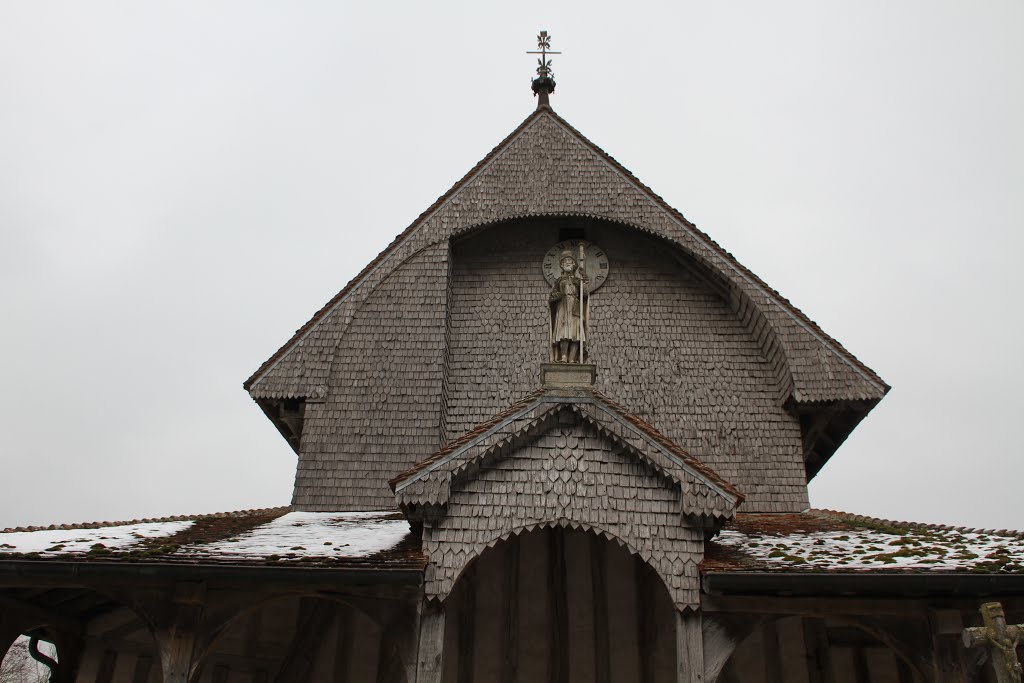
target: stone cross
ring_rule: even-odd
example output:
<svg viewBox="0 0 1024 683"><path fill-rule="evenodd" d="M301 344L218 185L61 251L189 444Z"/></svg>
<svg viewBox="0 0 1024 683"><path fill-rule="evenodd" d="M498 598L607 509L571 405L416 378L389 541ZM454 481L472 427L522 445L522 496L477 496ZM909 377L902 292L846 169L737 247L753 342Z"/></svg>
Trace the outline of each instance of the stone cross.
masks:
<svg viewBox="0 0 1024 683"><path fill-rule="evenodd" d="M983 619L983 626L965 628L962 633L963 643L967 648L989 645L992 663L998 683L1022 683L1022 668L1016 652L1017 645L1024 636L1024 624L1014 625L1007 625L1002 605L996 601L982 604L980 609Z"/></svg>

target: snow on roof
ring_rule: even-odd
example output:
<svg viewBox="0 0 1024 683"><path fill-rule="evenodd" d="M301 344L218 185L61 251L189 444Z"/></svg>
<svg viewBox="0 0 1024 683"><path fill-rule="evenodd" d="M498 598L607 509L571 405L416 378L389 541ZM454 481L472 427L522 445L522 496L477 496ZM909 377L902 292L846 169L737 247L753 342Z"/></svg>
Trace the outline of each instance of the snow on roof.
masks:
<svg viewBox="0 0 1024 683"><path fill-rule="evenodd" d="M73 554L96 554L113 550L126 550L145 540L167 537L185 530L192 525L193 521L163 521L157 522L90 528L53 529L29 531L16 531L0 533L0 558L5 554L38 554L41 558Z"/></svg>
<svg viewBox="0 0 1024 683"><path fill-rule="evenodd" d="M812 510L798 515L738 515L736 523L725 529L710 543L705 571L750 570L799 571L804 570L875 571L928 571L1010 573L1024 573L1024 537L1017 533L1006 531L988 531L867 519L829 511Z"/></svg>
<svg viewBox="0 0 1024 683"><path fill-rule="evenodd" d="M402 514L391 511L367 512L321 513L317 512L290 512L239 535L209 543L183 545L175 555L199 555L210 558L242 558L365 557L395 548L410 534L410 525Z"/></svg>

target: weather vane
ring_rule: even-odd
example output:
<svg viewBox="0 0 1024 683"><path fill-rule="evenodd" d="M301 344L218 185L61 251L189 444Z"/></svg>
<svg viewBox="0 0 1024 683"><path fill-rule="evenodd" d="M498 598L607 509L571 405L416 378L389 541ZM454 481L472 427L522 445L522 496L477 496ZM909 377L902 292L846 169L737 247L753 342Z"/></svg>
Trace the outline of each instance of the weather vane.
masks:
<svg viewBox="0 0 1024 683"><path fill-rule="evenodd" d="M535 94L539 96L538 106L544 106L548 104L548 94L554 92L555 84L551 67L552 62L547 55L561 54L561 52L551 51L551 37L546 30L541 30L537 38L538 44L538 51L528 51L527 54L541 55L538 59L537 77L532 80L532 88Z"/></svg>

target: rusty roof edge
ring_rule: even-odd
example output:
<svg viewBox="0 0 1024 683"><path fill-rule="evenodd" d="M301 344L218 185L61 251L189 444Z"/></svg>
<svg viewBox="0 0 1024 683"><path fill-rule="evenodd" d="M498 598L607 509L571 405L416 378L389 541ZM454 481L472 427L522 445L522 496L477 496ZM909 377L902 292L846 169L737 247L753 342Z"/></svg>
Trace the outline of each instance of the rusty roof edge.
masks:
<svg viewBox="0 0 1024 683"><path fill-rule="evenodd" d="M238 518L253 516L268 515L276 513L285 514L291 510L291 506L279 506L269 508L249 509L236 511L170 516L155 518L142 518L130 520L76 523L70 524L53 524L46 526L35 526L13 527L0 529L0 533L16 533L58 530L95 529L151 523L159 523L183 521L196 521L208 519L233 517Z"/></svg>
<svg viewBox="0 0 1024 683"><path fill-rule="evenodd" d="M617 424L638 436L644 442L648 444L681 469L703 483L731 504L735 508L745 498L738 490L730 491L712 479L708 475L681 459L640 428L632 424L595 392L592 396L569 396L543 395L532 401L464 444L430 464L414 472L407 479L395 483L394 494L399 493L413 483L450 462L478 444L545 403L554 405L575 404L584 404L596 406L611 417ZM715 471L691 454L686 454L712 472ZM719 475L714 473L726 486L736 488ZM540 419L541 414L534 419ZM661 436L671 442L666 436Z"/></svg>
<svg viewBox="0 0 1024 683"><path fill-rule="evenodd" d="M794 305L743 265L727 251L683 215L610 155L553 111L548 111L552 118L571 134L592 149L610 169L639 190L657 207L666 213L672 221L700 242L710 251L718 256L735 274L782 308L800 326L824 346L838 356L860 376L884 395L891 387L874 372L823 330Z"/></svg>
<svg viewBox="0 0 1024 683"><path fill-rule="evenodd" d="M919 529L933 531L949 531L959 533L971 533L985 535L1005 536L1013 538L1024 539L1024 530L1003 529L999 530L967 527L941 524L893 520L828 509L816 508L809 508L806 513L820 517L830 518L854 524L858 523L909 529Z"/></svg>
<svg viewBox="0 0 1024 683"><path fill-rule="evenodd" d="M472 439L461 445L437 460L422 468L415 471L403 481L396 481L393 493L397 494L412 484L451 461L485 439L500 431L513 422L520 419L543 403L550 402L543 400L547 397L541 396L527 404Z"/></svg>
<svg viewBox="0 0 1024 683"><path fill-rule="evenodd" d="M541 108L533 112L450 188L422 213L405 229L327 303L243 383L243 388L249 392L272 371L287 354L291 347L303 341L332 313L371 275L425 223L452 200L462 188L486 170L545 112Z"/></svg>

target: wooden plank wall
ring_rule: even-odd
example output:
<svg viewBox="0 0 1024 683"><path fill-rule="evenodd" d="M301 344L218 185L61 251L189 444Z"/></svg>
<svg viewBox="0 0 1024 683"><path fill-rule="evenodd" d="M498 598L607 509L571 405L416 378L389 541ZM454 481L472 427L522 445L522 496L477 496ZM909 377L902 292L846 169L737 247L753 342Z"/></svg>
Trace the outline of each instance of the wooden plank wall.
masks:
<svg viewBox="0 0 1024 683"><path fill-rule="evenodd" d="M130 683L158 683L163 679L153 639L144 623L132 612L126 608L122 608L91 621L86 632L86 645L79 668L77 680L82 683L111 683L123 681Z"/></svg>
<svg viewBox="0 0 1024 683"><path fill-rule="evenodd" d="M399 683L401 667L392 667L393 649L382 645L382 631L378 624L361 612L340 603L309 598L273 602L230 628L216 643L216 651L208 657L197 683L246 683L320 681L347 681L373 683Z"/></svg>
<svg viewBox="0 0 1024 683"><path fill-rule="evenodd" d="M528 533L486 551L461 577L446 604L444 683L487 681L506 683L609 683L615 681L642 681L654 683L674 681L675 653L674 609L666 589L652 570L622 547L592 533L558 528Z"/></svg>
<svg viewBox="0 0 1024 683"><path fill-rule="evenodd" d="M814 618L797 616L770 622L759 628L738 647L718 678L719 683L876 683L920 683L921 679L891 649L864 631L838 623Z"/></svg>
<svg viewBox="0 0 1024 683"><path fill-rule="evenodd" d="M401 683L401 667L394 666L394 649L382 646L382 629L365 614L337 602L304 598L288 598L270 603L241 618L229 627L215 643L198 676L197 683L256 683L320 681L349 681L361 683ZM126 610L105 618L105 623L90 629L77 682L84 683L161 683L162 673L152 638L143 623Z"/></svg>

